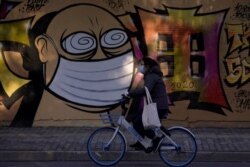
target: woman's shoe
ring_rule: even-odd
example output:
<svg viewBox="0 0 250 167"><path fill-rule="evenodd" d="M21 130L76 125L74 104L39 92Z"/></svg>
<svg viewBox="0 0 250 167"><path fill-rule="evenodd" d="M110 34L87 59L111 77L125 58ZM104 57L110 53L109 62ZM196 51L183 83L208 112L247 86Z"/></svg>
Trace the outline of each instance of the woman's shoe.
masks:
<svg viewBox="0 0 250 167"><path fill-rule="evenodd" d="M132 146L132 148L140 146L142 144L138 141L135 143L130 145L131 148Z"/></svg>
<svg viewBox="0 0 250 167"><path fill-rule="evenodd" d="M139 142L138 141L134 144L130 145L130 147L134 148L136 150L143 150L144 149L143 145Z"/></svg>

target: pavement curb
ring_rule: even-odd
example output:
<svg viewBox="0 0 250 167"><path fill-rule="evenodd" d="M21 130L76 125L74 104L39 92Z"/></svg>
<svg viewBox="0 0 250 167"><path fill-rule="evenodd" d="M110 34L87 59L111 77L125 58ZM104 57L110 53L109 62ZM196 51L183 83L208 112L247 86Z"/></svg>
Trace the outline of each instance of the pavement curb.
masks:
<svg viewBox="0 0 250 167"><path fill-rule="evenodd" d="M0 161L89 161L90 159L87 152L85 151L1 151L0 154ZM198 152L196 158L193 160L196 162L250 162L250 152ZM125 153L125 155L122 160L137 161L161 161L160 157L159 157L158 153L153 153L147 154L143 152L135 151L130 151Z"/></svg>

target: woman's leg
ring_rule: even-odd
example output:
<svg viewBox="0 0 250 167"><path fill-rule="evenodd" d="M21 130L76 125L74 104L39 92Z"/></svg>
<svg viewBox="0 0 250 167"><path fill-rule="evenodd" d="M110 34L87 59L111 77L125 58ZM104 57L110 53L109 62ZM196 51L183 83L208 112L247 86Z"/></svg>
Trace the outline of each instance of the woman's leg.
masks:
<svg viewBox="0 0 250 167"><path fill-rule="evenodd" d="M142 136L140 137L144 137L145 136L145 132L142 121L142 115L141 114L136 117L135 118L133 121L133 126L136 131Z"/></svg>

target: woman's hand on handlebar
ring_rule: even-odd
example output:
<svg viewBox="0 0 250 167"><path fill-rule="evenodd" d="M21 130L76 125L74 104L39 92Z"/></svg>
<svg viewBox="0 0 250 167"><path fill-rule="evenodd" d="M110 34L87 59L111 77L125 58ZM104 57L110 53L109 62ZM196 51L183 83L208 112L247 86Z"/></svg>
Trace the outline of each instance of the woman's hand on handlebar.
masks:
<svg viewBox="0 0 250 167"><path fill-rule="evenodd" d="M130 98L130 95L129 97L128 92L125 92L125 93L120 96L122 96L121 100L121 104L125 104L129 102Z"/></svg>
<svg viewBox="0 0 250 167"><path fill-rule="evenodd" d="M121 102L125 102L125 103L129 101L130 97L128 95L124 94L122 94L122 97Z"/></svg>
<svg viewBox="0 0 250 167"><path fill-rule="evenodd" d="M122 98L123 96L129 99L130 97L129 92L127 90L123 95L122 93Z"/></svg>
<svg viewBox="0 0 250 167"><path fill-rule="evenodd" d="M127 109L126 104L129 102L130 98L131 97L124 95L126 94L122 94L122 97L120 103L121 101L120 105L121 103L122 112L123 110L122 115L125 115L127 111L128 107Z"/></svg>

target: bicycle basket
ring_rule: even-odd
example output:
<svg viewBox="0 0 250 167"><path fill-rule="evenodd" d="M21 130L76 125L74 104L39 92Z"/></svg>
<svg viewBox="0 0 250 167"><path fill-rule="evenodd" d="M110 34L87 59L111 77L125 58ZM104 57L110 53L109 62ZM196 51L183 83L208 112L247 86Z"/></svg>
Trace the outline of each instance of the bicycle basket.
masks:
<svg viewBox="0 0 250 167"><path fill-rule="evenodd" d="M118 121L120 115L118 114L113 114L112 112L112 114L108 112L104 112L106 113L100 113L100 117L103 123L105 124L109 124L113 126L116 126L117 125L117 121Z"/></svg>

